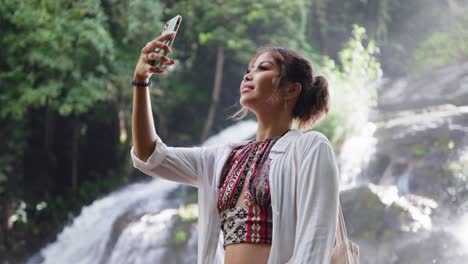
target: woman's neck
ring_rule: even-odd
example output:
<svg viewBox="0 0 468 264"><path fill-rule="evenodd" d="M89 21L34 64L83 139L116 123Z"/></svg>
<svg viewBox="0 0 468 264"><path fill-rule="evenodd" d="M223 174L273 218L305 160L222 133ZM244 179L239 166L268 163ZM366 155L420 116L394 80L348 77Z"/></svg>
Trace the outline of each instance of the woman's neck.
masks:
<svg viewBox="0 0 468 264"><path fill-rule="evenodd" d="M256 135L256 141L262 141L275 138L280 137L287 133L291 128L291 123L284 123L275 122L267 124L266 124L259 122L259 123Z"/></svg>

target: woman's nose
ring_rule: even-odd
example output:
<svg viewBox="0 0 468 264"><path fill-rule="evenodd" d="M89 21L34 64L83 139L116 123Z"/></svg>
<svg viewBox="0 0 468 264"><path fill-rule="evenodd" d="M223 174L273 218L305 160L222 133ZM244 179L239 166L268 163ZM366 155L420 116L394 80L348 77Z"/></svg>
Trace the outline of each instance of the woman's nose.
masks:
<svg viewBox="0 0 468 264"><path fill-rule="evenodd" d="M244 76L244 80L251 80L252 78L250 73L246 73Z"/></svg>

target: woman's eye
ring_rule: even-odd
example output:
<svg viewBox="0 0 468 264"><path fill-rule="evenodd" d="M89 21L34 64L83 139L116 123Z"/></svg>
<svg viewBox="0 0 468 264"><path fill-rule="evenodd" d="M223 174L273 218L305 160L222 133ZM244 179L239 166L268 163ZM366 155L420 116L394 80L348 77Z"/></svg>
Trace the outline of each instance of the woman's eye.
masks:
<svg viewBox="0 0 468 264"><path fill-rule="evenodd" d="M258 66L257 69L262 70L266 70L268 69L262 66ZM248 68L245 73L245 74L249 74L250 72L250 71Z"/></svg>

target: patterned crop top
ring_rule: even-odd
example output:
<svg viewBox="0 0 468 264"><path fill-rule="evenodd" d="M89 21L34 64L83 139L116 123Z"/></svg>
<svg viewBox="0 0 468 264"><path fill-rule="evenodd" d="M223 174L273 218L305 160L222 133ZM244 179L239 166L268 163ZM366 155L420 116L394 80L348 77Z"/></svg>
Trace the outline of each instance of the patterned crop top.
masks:
<svg viewBox="0 0 468 264"><path fill-rule="evenodd" d="M224 247L229 244L244 243L271 244L272 238L272 212L269 179L270 158L268 158L271 148L280 137L259 141L250 140L247 144L238 147L233 150L225 165L218 190L218 210L221 220L221 227L224 237ZM239 153L233 161L232 159L235 153ZM242 193L243 199L239 200Z"/></svg>

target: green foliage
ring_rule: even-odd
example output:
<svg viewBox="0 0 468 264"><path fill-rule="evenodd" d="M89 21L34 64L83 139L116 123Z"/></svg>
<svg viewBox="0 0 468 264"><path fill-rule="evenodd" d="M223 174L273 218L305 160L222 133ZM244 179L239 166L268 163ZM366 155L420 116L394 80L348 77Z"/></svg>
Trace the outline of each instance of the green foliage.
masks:
<svg viewBox="0 0 468 264"><path fill-rule="evenodd" d="M460 181L464 182L468 181L468 161L452 161L443 165L443 168L448 171L452 174L454 178L458 179ZM460 184L459 186L464 186Z"/></svg>
<svg viewBox="0 0 468 264"><path fill-rule="evenodd" d="M298 50L309 48L304 38L305 28L305 13L303 8L304 2L299 0L284 2L274 0L262 1L215 1L205 0L203 1L180 1L172 8L172 12L184 14L184 21L182 27L191 27L193 32L183 32L190 38L190 42L194 42L201 46L213 48L222 45L226 50L231 51L231 58L244 63L252 57L259 45L279 45Z"/></svg>
<svg viewBox="0 0 468 264"><path fill-rule="evenodd" d="M173 233L171 239L172 245L179 246L185 245L187 242L192 229L193 224L198 220L198 205L195 203L189 203L179 207L178 212L178 217L174 225Z"/></svg>
<svg viewBox="0 0 468 264"><path fill-rule="evenodd" d="M409 151L409 152L415 156L415 157L420 158L424 156L428 153L429 150L428 149L425 145L421 144L417 144L410 146Z"/></svg>
<svg viewBox="0 0 468 264"><path fill-rule="evenodd" d="M408 152L412 154L417 158L419 158L423 157L432 151L442 151L448 153L455 147L455 143L452 139L448 138L437 138L430 146L426 146L426 145L420 143L414 144L408 147Z"/></svg>
<svg viewBox="0 0 468 264"><path fill-rule="evenodd" d="M298 0L283 2L274 0L262 1L215 1L211 0L193 1L178 1L164 12L168 19L178 13L183 16L182 24L173 48L174 54L178 60L178 67L165 78L156 77L163 94L154 105L165 115L160 122L166 122L168 131L183 131L184 133L172 133L169 139L182 139L169 144L197 144L201 142L190 140L183 140L188 136L194 138L201 133L206 116L205 111L210 106L218 47L222 47L224 51L224 69L222 75L222 91L220 107L233 104L239 95L237 87L242 79L247 64L260 46L268 45L283 46L312 54L312 49L305 40L305 13L302 1ZM226 115L217 115L216 126L219 128L227 125L226 116L233 113L226 110ZM190 127L181 128L180 124L186 124L191 123Z"/></svg>
<svg viewBox="0 0 468 264"><path fill-rule="evenodd" d="M46 193L40 200L27 194L22 198L14 202L14 211L12 216L15 223L12 231L16 236L20 237L24 236L30 239L31 234L42 236L46 236L58 232L73 219L73 217L79 214L83 206L88 205L103 195L112 191L128 183L127 177L110 176L96 181L89 181L82 183L77 193L69 192L63 195L53 195Z"/></svg>
<svg viewBox="0 0 468 264"><path fill-rule="evenodd" d="M23 152L26 146L25 138L28 134L28 132L25 128L26 124L22 121L9 118L0 119L1 124L0 135L0 153L0 199L4 199L9 200L11 196L15 195L17 191L17 179L19 178L17 174L22 172L21 158L24 156Z"/></svg>
<svg viewBox="0 0 468 264"><path fill-rule="evenodd" d="M21 2L4 0L0 9L2 25L9 25L2 30L0 57L6 58L1 66L0 81L3 87L0 95L1 117L12 115L16 118L21 118L28 109L35 108L47 105L58 111L62 115L81 114L98 101L106 99L107 91L101 88L106 81L105 75L109 72L108 66L113 57L113 43L105 26L105 19L98 2L89 0L77 2L67 0L57 1L31 1ZM16 85L4 85L13 83Z"/></svg>
<svg viewBox="0 0 468 264"><path fill-rule="evenodd" d="M107 194L119 187L124 186L129 182L129 178L125 176L111 175L100 180L91 181L87 181L83 182L80 186L76 197L78 204L89 204L98 198L105 194Z"/></svg>
<svg viewBox="0 0 468 264"><path fill-rule="evenodd" d="M367 29L367 33L383 51L379 56L382 66L387 76L403 76L414 73L420 73L453 62L465 59L466 44L466 32L467 24L459 21L466 20L467 1L453 1L423 0L404 1L400 0L352 0L348 1L332 0L312 0L309 6L308 39L314 46L318 47L322 54L335 58L341 47L342 42L350 37L352 24L359 24Z"/></svg>
<svg viewBox="0 0 468 264"><path fill-rule="evenodd" d="M186 186L182 186L169 194L168 199L179 200L186 203L197 203L198 199L198 191L194 188Z"/></svg>
<svg viewBox="0 0 468 264"><path fill-rule="evenodd" d="M368 33L371 38L379 41L385 41L388 36L392 12L395 6L399 6L401 1L397 0L389 1L391 0L369 1L370 0L338 1L314 0L309 3L310 12L310 18L309 26L313 27L310 31L316 33L309 36L311 42L320 46L322 51L328 51L335 52L325 45L335 43L337 38L341 39L348 38L353 24L357 24L362 25L368 29Z"/></svg>
<svg viewBox="0 0 468 264"><path fill-rule="evenodd" d="M449 138L442 138L444 137L436 139L433 143L433 146L438 149L440 149L445 152L448 153L454 149L455 145L455 141Z"/></svg>
<svg viewBox="0 0 468 264"><path fill-rule="evenodd" d="M388 35L388 28L389 23L391 20L390 16L390 12L391 8L390 7L392 1L394 5L395 4L399 4L398 1L392 0L394 1L388 0L380 0L382 1L378 1L378 11L377 11L375 16L377 21L377 25L375 35L376 39L381 40L383 41L387 39Z"/></svg>
<svg viewBox="0 0 468 264"><path fill-rule="evenodd" d="M172 241L171 241L174 245L178 245L185 244L188 238L187 231L182 227L177 227L174 231L174 233L172 237Z"/></svg>
<svg viewBox="0 0 468 264"><path fill-rule="evenodd" d="M56 233L86 204L127 183L130 175L121 171L122 164L128 164L129 139L125 137L119 142L99 140L104 134L95 132L113 128L114 116L121 117L117 126L123 136L129 133L133 90L129 82L142 47L160 34L164 21L178 13L184 17L171 56L179 62L165 77L153 76L154 85L151 90L159 131L170 131L170 138L175 142L193 142L201 128L205 109L210 101L217 47L225 47L225 68L221 106L234 103L226 100L238 97L238 86L247 63L261 44L283 46L299 51L315 61L321 59L305 38L308 7L315 8L308 2L300 0L287 1L269 0L263 1L187 0L166 2L147 0L122 1L114 0L94 1L90 0L78 1L64 0L24 1L0 0L0 25L2 29L0 56L0 121L2 125L0 133L1 146L0 165L0 196L8 190L14 202L22 200L28 205L24 210L29 218L27 223L16 221L14 229L17 241L39 240ZM352 39L340 55L338 66L330 59L325 59L323 71L330 82L332 97L332 112L319 128L336 141L362 124L372 103L374 90L368 85L380 76L380 67L374 56L378 50L372 42L364 46L365 32L357 27ZM78 190L69 193L66 176L57 181L58 168L47 168L42 171L37 170L36 165L28 163L24 156L44 155L45 167L69 162L70 150L70 125L80 125ZM179 229L174 236L177 243L187 240L187 229L197 218L196 204L191 204L179 210L180 219L185 229ZM336 23L327 13L330 7L322 0L315 5L322 13L320 26L326 27L325 33L347 30L349 19ZM96 165L90 152L98 152L103 149L119 149L122 153L106 152L106 162L99 160L101 168L88 168ZM30 182L20 182L21 175L25 179L44 179L51 188L35 189ZM46 145L48 132L56 139ZM189 193L188 198L196 202L196 193ZM329 37L338 45L342 45L339 38ZM109 160L114 161L111 169L105 169ZM45 110L54 114L43 118ZM385 29L380 29L379 34L385 34Z"/></svg>
<svg viewBox="0 0 468 264"><path fill-rule="evenodd" d="M382 71L379 63L376 57L379 51L373 41L369 40L366 46L364 43L367 37L364 28L354 25L353 36L346 44L344 48L339 54L340 60L340 64L336 65L334 61L329 58L325 57L323 61L323 66L321 70L328 81L331 97L331 110L327 116L316 129L327 134L332 142L336 143L343 140L348 135L352 135L358 133L364 126L367 122L369 113L371 108L376 105L377 97L377 81L382 77Z"/></svg>
<svg viewBox="0 0 468 264"><path fill-rule="evenodd" d="M419 44L415 51L414 56L415 72L422 73L446 65L463 61L468 59L468 17L463 21L456 24L447 31L439 32L435 32L431 34Z"/></svg>
<svg viewBox="0 0 468 264"><path fill-rule="evenodd" d="M198 220L198 206L196 203L192 203L190 204L185 205L181 207L180 207L178 212L181 220L183 222L193 222Z"/></svg>

